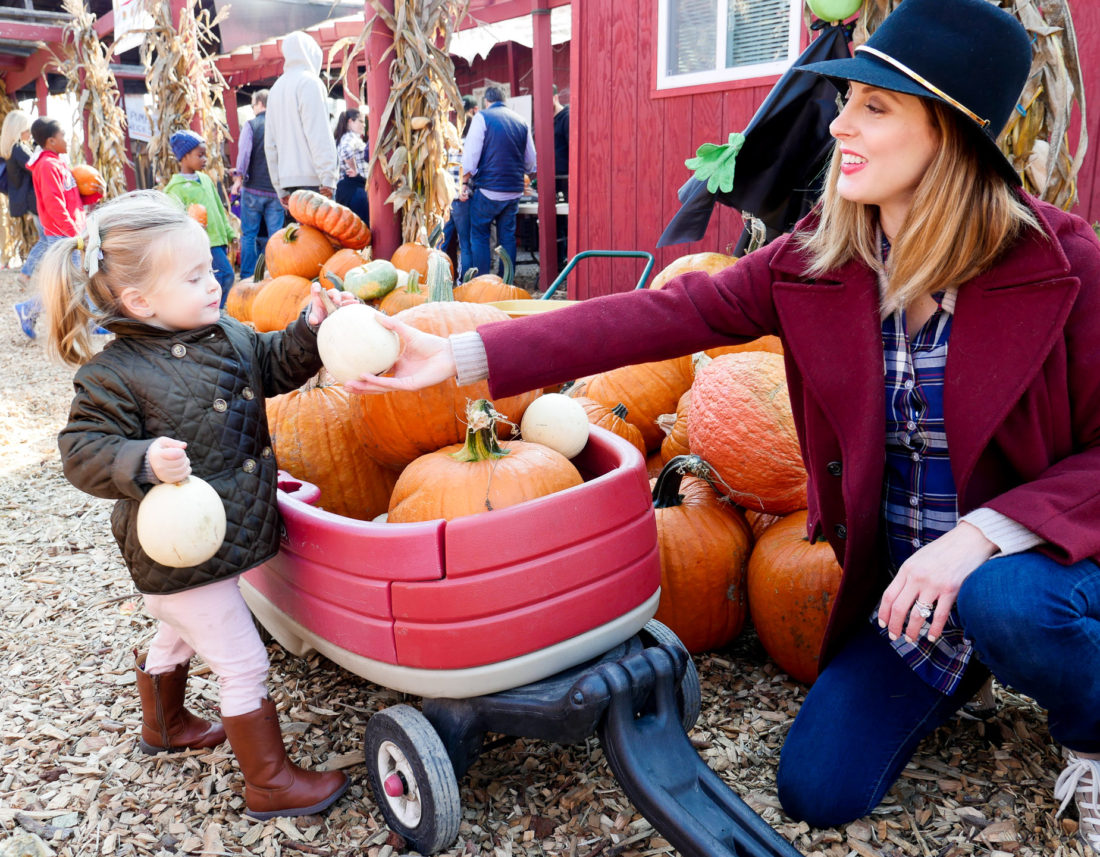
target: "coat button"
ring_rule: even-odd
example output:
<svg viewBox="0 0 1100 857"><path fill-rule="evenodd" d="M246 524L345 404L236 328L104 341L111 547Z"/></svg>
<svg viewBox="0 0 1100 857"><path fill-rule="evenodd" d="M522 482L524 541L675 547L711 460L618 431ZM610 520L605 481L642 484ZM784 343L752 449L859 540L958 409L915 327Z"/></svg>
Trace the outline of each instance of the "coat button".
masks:
<svg viewBox="0 0 1100 857"><path fill-rule="evenodd" d="M255 395L250 387L246 387L242 391L241 395L244 399L249 400L253 400Z"/></svg>
<svg viewBox="0 0 1100 857"><path fill-rule="evenodd" d="M175 343L171 349L171 354L177 358L182 358L186 355L187 351L186 347L180 343Z"/></svg>
<svg viewBox="0 0 1100 857"><path fill-rule="evenodd" d="M834 461L827 462L826 469L829 474L835 477L841 476L842 470L842 466L840 461Z"/></svg>
<svg viewBox="0 0 1100 857"><path fill-rule="evenodd" d="M273 449L269 446L264 446L261 451L261 457L266 459L271 458L273 454Z"/></svg>
<svg viewBox="0 0 1100 857"><path fill-rule="evenodd" d="M245 473L253 473L257 467L257 463L252 459L248 459L243 462L242 469Z"/></svg>
<svg viewBox="0 0 1100 857"><path fill-rule="evenodd" d="M214 400L213 405L213 409L218 412L224 412L227 410L228 406L227 402L221 398L219 398Z"/></svg>
<svg viewBox="0 0 1100 857"><path fill-rule="evenodd" d="M838 539L845 540L847 533L846 526L842 524L839 524L834 527L834 531Z"/></svg>

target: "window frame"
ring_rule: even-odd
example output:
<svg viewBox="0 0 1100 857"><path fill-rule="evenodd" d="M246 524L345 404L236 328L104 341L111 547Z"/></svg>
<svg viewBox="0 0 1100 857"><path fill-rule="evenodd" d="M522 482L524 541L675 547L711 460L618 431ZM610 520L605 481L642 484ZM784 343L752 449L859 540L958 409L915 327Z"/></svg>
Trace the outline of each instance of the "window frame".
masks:
<svg viewBox="0 0 1100 857"><path fill-rule="evenodd" d="M709 70L675 75L667 74L670 28L667 24L670 0L658 0L656 14L656 45L655 94L665 95L674 90L708 88L722 88L750 81L758 81L763 78L777 78L789 68L802 49L803 22L801 0L789 0L789 14L787 44L789 57L785 60L726 68L722 67L726 51L725 43L727 4L726 0L717 0L718 14L716 20L717 34L715 57L715 67Z"/></svg>

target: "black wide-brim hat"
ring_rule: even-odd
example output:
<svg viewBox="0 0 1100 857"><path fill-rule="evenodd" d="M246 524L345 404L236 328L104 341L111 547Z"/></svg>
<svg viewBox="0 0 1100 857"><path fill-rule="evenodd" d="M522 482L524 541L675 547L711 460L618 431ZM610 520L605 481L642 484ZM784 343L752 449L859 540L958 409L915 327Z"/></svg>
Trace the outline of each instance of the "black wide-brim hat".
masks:
<svg viewBox="0 0 1100 857"><path fill-rule="evenodd" d="M935 100L951 105L964 119L962 126L970 129L980 156L986 157L1009 182L1019 186L1022 180L997 144L997 138L1008 122L1029 75L1032 62L1032 49L1027 31L1015 17L986 0L903 0L862 46L856 47L853 58L824 61L803 66L799 69L828 77L843 94L848 80Z"/></svg>

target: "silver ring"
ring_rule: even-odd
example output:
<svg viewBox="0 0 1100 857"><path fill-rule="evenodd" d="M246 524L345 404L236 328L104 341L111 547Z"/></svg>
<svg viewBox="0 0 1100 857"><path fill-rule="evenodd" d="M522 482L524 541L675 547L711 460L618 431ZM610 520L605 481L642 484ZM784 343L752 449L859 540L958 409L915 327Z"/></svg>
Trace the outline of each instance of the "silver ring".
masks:
<svg viewBox="0 0 1100 857"><path fill-rule="evenodd" d="M927 619L934 613L934 605L925 603L917 599L912 606L922 618Z"/></svg>

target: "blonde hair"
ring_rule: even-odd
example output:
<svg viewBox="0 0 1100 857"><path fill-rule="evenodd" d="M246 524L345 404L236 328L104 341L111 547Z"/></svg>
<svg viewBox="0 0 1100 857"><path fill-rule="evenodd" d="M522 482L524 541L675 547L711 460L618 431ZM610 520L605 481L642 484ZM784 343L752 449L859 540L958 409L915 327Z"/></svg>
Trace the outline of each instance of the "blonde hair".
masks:
<svg viewBox="0 0 1100 857"><path fill-rule="evenodd" d="M94 353L89 328L106 320L124 315L120 297L127 288L135 288L144 293L155 288L159 282L177 230L201 228L174 199L159 191L134 191L105 203L89 216L87 227L80 236L64 238L49 248L35 273L35 280L42 294L44 309L48 318L48 350L56 357L68 364L78 366L88 361ZM98 271L89 276L86 261L87 253L100 254Z"/></svg>
<svg viewBox="0 0 1100 857"><path fill-rule="evenodd" d="M907 307L922 296L963 284L988 268L1025 228L1041 229L1037 219L1017 192L977 149L969 135L977 133L964 127L953 108L931 99L922 99L941 144L915 191L911 207L891 246L886 269L888 284L882 307L884 313ZM798 244L812 254L808 275L819 276L855 258L874 268L880 259L877 207L843 199L837 189L841 163L840 147L836 147L826 176L818 224L815 231L797 236Z"/></svg>
<svg viewBox="0 0 1100 857"><path fill-rule="evenodd" d="M32 121L28 113L19 109L13 109L6 114L0 132L0 157L6 159L10 158L13 147L19 142L23 133L30 130Z"/></svg>

